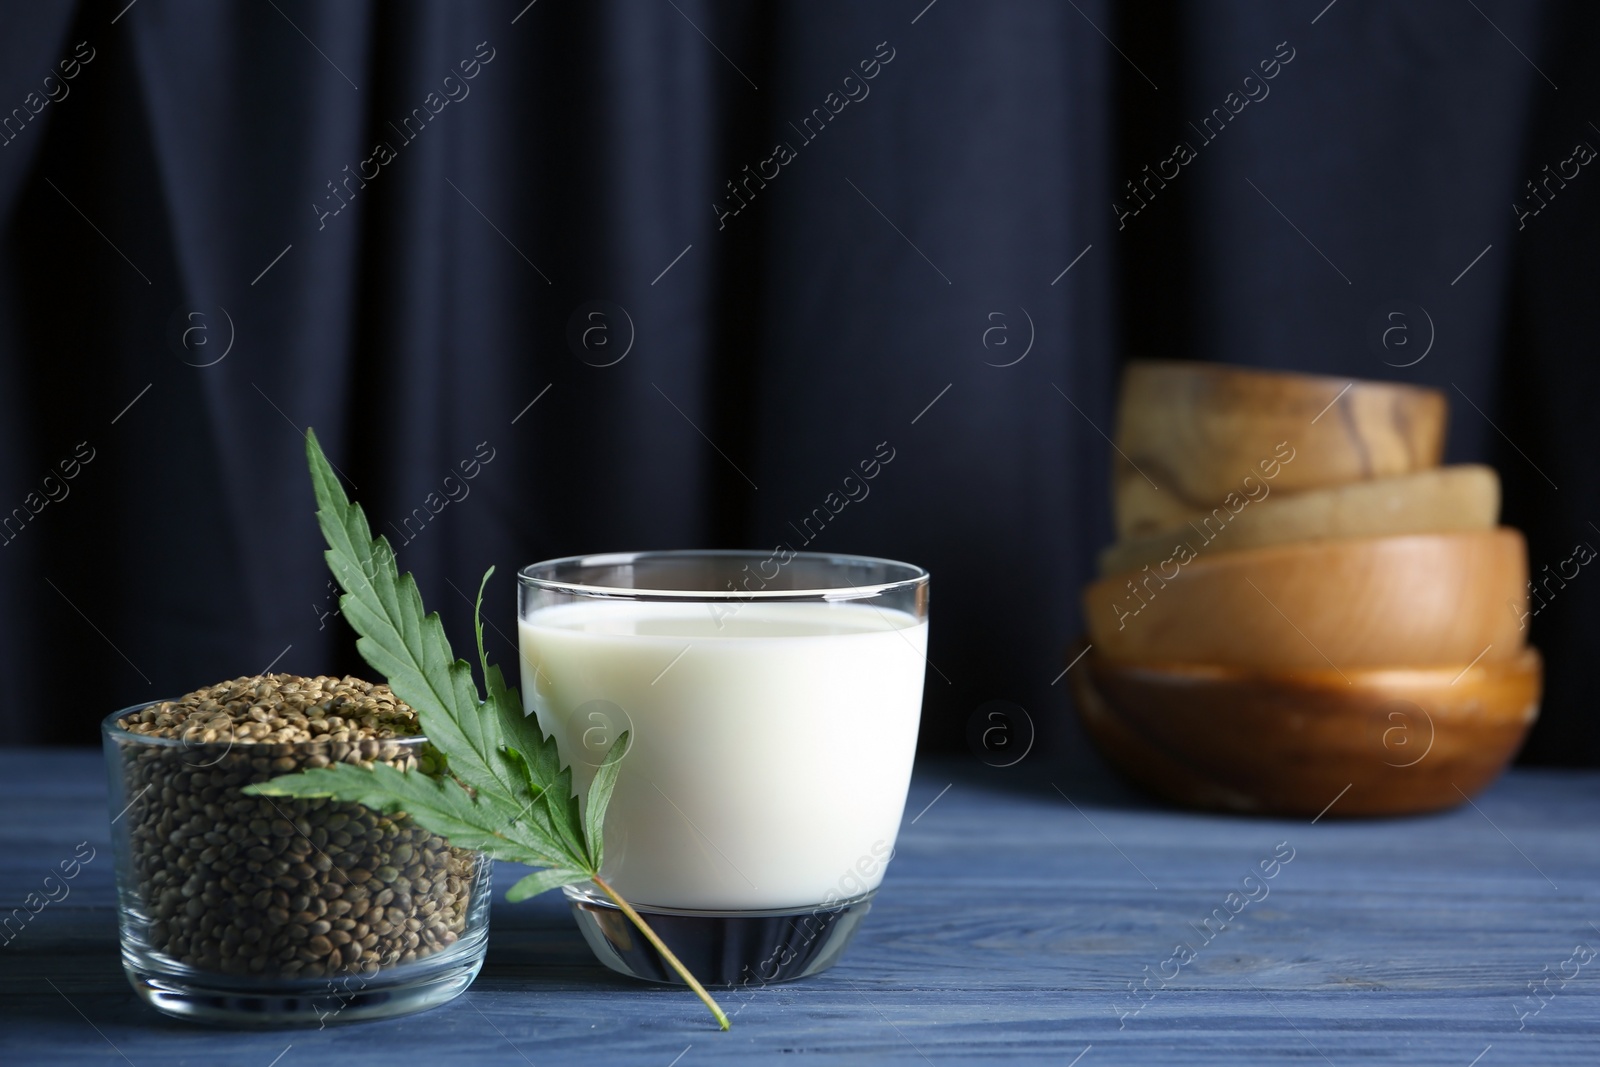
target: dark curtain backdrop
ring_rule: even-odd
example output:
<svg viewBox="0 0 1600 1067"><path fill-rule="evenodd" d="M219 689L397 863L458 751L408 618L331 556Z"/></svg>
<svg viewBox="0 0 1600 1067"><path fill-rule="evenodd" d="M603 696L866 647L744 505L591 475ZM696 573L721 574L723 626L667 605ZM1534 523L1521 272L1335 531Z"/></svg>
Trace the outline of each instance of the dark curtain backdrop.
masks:
<svg viewBox="0 0 1600 1067"><path fill-rule="evenodd" d="M510 662L515 567L551 555L646 548L775 545L881 448L895 457L808 547L903 557L929 566L936 590L924 742L958 748L973 710L996 697L1027 708L1046 752L1088 769L1059 675L1080 624L1076 596L1109 532L1106 437L1120 361L1134 353L1427 382L1452 397L1451 459L1492 461L1506 480L1506 520L1528 531L1534 570L1600 538L1592 439L1600 178L1583 169L1518 224L1524 184L1599 140L1594 6L1576 3L1073 3L709 3L704 0L439 4L120 1L10 6L0 38L0 111L13 117L0 148L0 511L53 498L0 545L0 724L8 741L87 743L108 710L268 667L305 673L362 669L330 599L303 463L301 432L311 425L464 648L471 592L492 563L491 641ZM1581 573L1534 623L1549 664L1549 699L1526 757L1547 763L1600 761L1584 675L1600 628L1600 578ZM1370 341L1371 323L1399 301L1432 317L1435 345L1414 367ZM1124 187L1170 157L1178 140L1197 152L1165 186ZM1245 91L1258 94L1209 142L1191 125ZM1260 63L1286 57L1260 96Z"/></svg>

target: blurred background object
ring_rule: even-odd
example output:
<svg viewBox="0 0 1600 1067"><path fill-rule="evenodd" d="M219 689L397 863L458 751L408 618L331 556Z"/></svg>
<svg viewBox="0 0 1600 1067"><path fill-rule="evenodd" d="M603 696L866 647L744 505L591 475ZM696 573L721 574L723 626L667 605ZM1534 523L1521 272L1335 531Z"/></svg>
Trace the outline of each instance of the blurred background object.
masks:
<svg viewBox="0 0 1600 1067"><path fill-rule="evenodd" d="M1503 482L1503 523L1526 531L1533 580L1554 576L1530 625L1547 667L1545 709L1522 758L1545 763L1600 763L1582 670L1600 635L1600 582L1572 560L1600 535L1587 428L1600 369L1592 355L1600 180L1592 175L1600 10L1574 2L1068 4L576 2L424 4L118 0L13 10L0 41L0 543L0 652L7 742L90 743L105 711L270 666L310 674L360 669L321 558L299 435L310 425L462 643L477 575L499 565L489 616L509 633L514 567L567 553L683 547L790 547L878 554L927 565L937 594L923 744L958 749L988 701L1019 704L1040 730L1039 756L1095 763L1068 716L1063 651L1083 630L1076 597L1113 534L1108 500L1114 391L1125 356L1210 360L1432 386L1452 403L1445 463L1490 463Z"/></svg>
<svg viewBox="0 0 1600 1067"><path fill-rule="evenodd" d="M1335 792L1357 791L1341 814L1405 814L1456 806L1493 781L1518 751L1538 715L1542 680L1540 657L1525 641L1534 602L1523 535L1497 523L1500 491L1494 470L1473 463L1439 469L1450 402L1438 389L1198 362L1134 360L1125 367L1113 437L1113 515L1121 538L1100 554L1102 577L1082 593L1087 637L1072 684L1080 720L1103 754L1127 778L1180 805L1268 814L1320 815Z"/></svg>

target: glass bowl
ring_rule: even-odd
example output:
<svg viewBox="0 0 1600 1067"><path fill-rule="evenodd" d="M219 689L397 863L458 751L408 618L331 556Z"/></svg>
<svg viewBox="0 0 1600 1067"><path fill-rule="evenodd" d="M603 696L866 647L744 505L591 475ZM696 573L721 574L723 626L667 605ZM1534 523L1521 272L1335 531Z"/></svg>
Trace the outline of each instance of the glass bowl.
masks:
<svg viewBox="0 0 1600 1067"><path fill-rule="evenodd" d="M120 721L154 708L156 701L115 712L101 726L109 780L123 968L138 996L172 1016L240 1025L318 1025L407 1014L445 1003L467 988L481 967L486 946L492 864L482 853L456 848L402 816L391 817L354 803L246 795L241 788L285 773L342 762L380 761L402 769L431 761L425 737L259 743L248 739L248 724L192 740L149 736L124 729Z"/></svg>

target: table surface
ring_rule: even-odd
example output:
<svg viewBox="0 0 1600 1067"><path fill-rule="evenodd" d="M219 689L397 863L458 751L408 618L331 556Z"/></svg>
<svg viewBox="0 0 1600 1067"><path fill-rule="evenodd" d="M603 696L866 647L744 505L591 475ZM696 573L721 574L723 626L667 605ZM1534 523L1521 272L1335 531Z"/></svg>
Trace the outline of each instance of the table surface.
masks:
<svg viewBox="0 0 1600 1067"><path fill-rule="evenodd" d="M414 1017L309 1030L251 1032L199 1027L161 1016L133 996L119 967L105 782L98 752L0 750L0 914L8 914L86 839L97 851L62 901L45 906L0 953L0 1064L367 1065L403 1058L420 1064L701 1066L793 1058L827 1064L1068 1064L1413 1063L1455 1067L1600 1063L1600 772L1515 771L1475 803L1438 816L1372 821L1240 819L1159 809L1126 792L1058 792L1043 769L997 772L965 760L920 760L895 858L864 928L840 966L811 979L725 997L734 1029L722 1034L689 992L634 983L596 964L556 893L517 906L495 901L487 962L475 985L455 1002ZM502 892L518 871L498 872Z"/></svg>

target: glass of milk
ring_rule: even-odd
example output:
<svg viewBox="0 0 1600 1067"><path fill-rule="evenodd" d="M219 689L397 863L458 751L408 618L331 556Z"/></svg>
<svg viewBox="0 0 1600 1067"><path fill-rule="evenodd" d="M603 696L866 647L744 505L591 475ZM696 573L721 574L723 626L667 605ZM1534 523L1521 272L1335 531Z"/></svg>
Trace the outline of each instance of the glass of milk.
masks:
<svg viewBox="0 0 1600 1067"><path fill-rule="evenodd" d="M911 775L927 660L928 572L913 565L866 557L792 552L784 546L774 552L672 551L569 557L526 566L519 574L519 628L523 705L557 741L581 796L619 734L628 731L628 749L606 817L604 876L645 918L692 972L706 984L757 985L811 975L835 963L868 909L892 855ZM583 933L603 963L626 974L663 982L677 978L613 905L592 887L566 890Z"/></svg>

